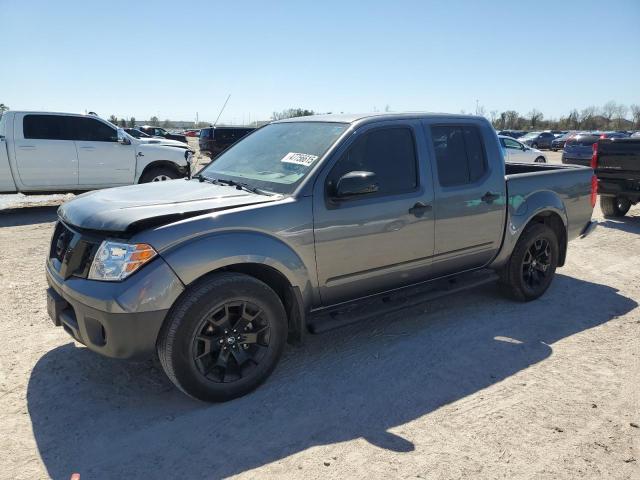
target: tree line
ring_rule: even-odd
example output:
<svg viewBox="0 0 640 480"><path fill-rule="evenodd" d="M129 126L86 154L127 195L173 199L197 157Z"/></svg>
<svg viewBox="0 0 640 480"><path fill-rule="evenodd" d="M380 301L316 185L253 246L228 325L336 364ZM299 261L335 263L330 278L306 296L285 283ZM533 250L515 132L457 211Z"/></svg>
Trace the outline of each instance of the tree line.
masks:
<svg viewBox="0 0 640 480"><path fill-rule="evenodd" d="M640 105L634 104L629 106L610 101L599 107L592 105L580 110L574 108L566 116L562 116L558 119L545 119L544 114L535 108L523 115L514 110L508 110L501 112L494 110L489 113L489 117L494 127L499 130L525 130L546 129L569 130L602 130L615 129L619 130L640 129ZM478 114L486 116L484 108L480 106Z"/></svg>
<svg viewBox="0 0 640 480"><path fill-rule="evenodd" d="M514 110L506 110L501 112L492 109L487 116L486 109L482 106L478 106L476 114L488 117L495 128L499 130L523 130L546 129L569 130L599 130L616 129L621 130L640 129L640 105L636 104L627 105L610 101L599 107L592 105L580 110L574 108L566 116L562 116L558 119L546 118L543 113L535 108L523 115ZM271 120L278 120L295 117L313 115L317 114L313 110L299 107L272 113ZM156 116L152 116L148 121L149 125L167 128L184 127L185 122L177 122L167 119L162 121ZM136 117L124 118L119 118L115 115L111 115L108 120L114 125L125 128L136 128ZM194 128L202 128L208 126L210 122L199 122ZM10 109L7 105L0 103L0 114ZM257 125L266 122L252 122ZM388 106L384 111L389 111Z"/></svg>

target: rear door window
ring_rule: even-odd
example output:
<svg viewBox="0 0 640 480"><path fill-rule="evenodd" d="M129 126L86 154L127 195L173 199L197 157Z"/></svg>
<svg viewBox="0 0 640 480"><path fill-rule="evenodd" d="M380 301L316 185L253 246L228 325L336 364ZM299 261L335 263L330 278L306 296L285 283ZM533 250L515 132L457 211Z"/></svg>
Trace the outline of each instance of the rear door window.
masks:
<svg viewBox="0 0 640 480"><path fill-rule="evenodd" d="M431 127L432 142L436 155L436 160L439 182L442 187L456 186L473 183L482 178L487 170L486 156L478 127L471 125L443 125Z"/></svg>
<svg viewBox="0 0 640 480"><path fill-rule="evenodd" d="M60 115L51 115L29 114L23 118L23 134L25 139L67 140L70 140L70 131L68 127L68 117Z"/></svg>

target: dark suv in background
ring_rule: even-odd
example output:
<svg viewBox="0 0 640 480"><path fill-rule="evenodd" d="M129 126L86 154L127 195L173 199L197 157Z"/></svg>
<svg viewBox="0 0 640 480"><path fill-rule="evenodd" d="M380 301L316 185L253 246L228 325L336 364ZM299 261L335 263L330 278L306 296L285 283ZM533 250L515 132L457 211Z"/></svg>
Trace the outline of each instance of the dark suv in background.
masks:
<svg viewBox="0 0 640 480"><path fill-rule="evenodd" d="M256 129L252 127L208 127L200 130L199 137L199 146L200 152L214 159L221 153L236 142Z"/></svg>
<svg viewBox="0 0 640 480"><path fill-rule="evenodd" d="M141 126L136 128L147 135L158 137L161 137L172 140L176 140L181 142L188 143L185 135L171 133L162 128L153 126Z"/></svg>
<svg viewBox="0 0 640 480"><path fill-rule="evenodd" d="M574 164L584 166L590 166L593 152L593 144L598 142L600 135L599 133L582 133L569 138L565 143L562 155L562 164Z"/></svg>

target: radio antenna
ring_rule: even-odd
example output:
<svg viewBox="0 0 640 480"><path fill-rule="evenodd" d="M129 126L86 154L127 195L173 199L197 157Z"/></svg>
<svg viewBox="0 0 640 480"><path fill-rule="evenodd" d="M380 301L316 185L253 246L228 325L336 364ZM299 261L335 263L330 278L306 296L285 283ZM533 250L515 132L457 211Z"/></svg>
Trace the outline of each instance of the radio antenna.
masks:
<svg viewBox="0 0 640 480"><path fill-rule="evenodd" d="M215 127L217 124L220 117L224 110L231 95L232 94L229 94L226 99L215 122L213 126Z"/></svg>

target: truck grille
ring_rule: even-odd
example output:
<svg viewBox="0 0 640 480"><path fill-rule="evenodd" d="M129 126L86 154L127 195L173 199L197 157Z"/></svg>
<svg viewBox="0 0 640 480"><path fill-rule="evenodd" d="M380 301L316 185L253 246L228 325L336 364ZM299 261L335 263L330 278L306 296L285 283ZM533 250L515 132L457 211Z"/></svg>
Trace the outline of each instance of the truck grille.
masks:
<svg viewBox="0 0 640 480"><path fill-rule="evenodd" d="M99 246L100 241L83 235L82 233L72 230L63 223L59 221L56 225L52 238L49 256L49 261L52 267L65 279L74 276L86 278L94 256Z"/></svg>

